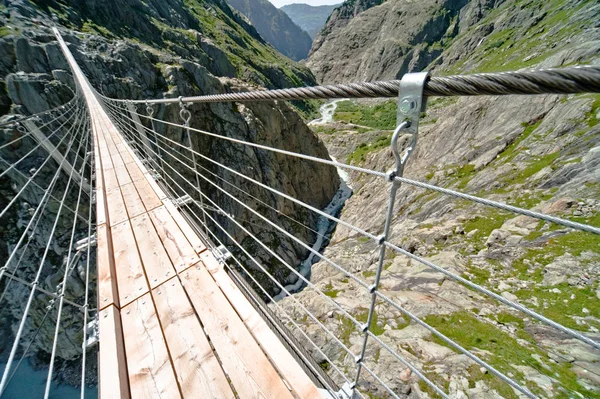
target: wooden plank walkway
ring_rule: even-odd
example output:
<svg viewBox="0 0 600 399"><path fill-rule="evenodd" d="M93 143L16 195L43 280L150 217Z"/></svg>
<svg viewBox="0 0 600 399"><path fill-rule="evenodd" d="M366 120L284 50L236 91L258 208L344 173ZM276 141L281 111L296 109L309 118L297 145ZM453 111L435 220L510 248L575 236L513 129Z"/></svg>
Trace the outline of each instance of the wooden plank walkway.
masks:
<svg viewBox="0 0 600 399"><path fill-rule="evenodd" d="M155 398L322 398L314 384L248 301L152 177L107 115L59 34L54 31L86 99L91 118L95 160L97 224L98 245L97 249L99 329L99 391L101 398Z"/></svg>

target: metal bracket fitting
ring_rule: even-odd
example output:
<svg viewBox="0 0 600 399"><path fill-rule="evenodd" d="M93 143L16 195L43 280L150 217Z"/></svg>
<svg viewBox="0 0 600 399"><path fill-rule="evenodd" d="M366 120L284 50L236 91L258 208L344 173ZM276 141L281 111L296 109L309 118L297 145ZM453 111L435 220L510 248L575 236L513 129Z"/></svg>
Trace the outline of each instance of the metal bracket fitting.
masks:
<svg viewBox="0 0 600 399"><path fill-rule="evenodd" d="M173 204L177 207L181 207L193 202L194 201L190 195L187 194L183 196L178 198L173 199Z"/></svg>
<svg viewBox="0 0 600 399"><path fill-rule="evenodd" d="M89 247L96 245L97 241L97 237L95 233L89 237L84 238L76 242L75 249L77 251L81 251L87 249L88 245Z"/></svg>
<svg viewBox="0 0 600 399"><path fill-rule="evenodd" d="M84 350L98 343L99 339L98 328L98 319L96 315L86 326L86 339L84 345Z"/></svg>
<svg viewBox="0 0 600 399"><path fill-rule="evenodd" d="M392 150L395 160L396 176L402 176L405 165L408 159L414 150L418 136L419 117L426 107L426 97L423 96L424 87L428 79L429 72L422 72L420 73L410 73L403 76L400 82L397 119L397 127L393 134L391 142ZM401 156L398 150L398 140L401 133L407 133L412 135L412 139L410 144L405 150Z"/></svg>
<svg viewBox="0 0 600 399"><path fill-rule="evenodd" d="M222 263L224 263L233 256L232 255L231 253L224 245L220 245L214 250L214 254L215 258Z"/></svg>

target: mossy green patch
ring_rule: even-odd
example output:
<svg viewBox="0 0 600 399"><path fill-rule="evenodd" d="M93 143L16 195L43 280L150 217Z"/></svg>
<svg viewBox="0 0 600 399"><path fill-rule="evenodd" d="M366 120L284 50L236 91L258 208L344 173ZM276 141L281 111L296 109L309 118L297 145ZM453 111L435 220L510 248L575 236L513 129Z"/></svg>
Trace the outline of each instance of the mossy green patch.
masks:
<svg viewBox="0 0 600 399"><path fill-rule="evenodd" d="M391 142L391 135L382 135L377 138L374 142L370 143L361 143L353 152L348 155L347 159L347 163L351 163L358 164L364 162L366 159L366 155L370 153L390 146Z"/></svg>
<svg viewBox="0 0 600 399"><path fill-rule="evenodd" d="M536 286L526 289L517 290L514 294L522 300L527 300L535 297L539 306L531 305L534 309L549 318L567 327L577 330L589 331L592 326L585 322L577 323L574 317L579 317L591 315L600 315L600 303L595 294L595 288L590 286L577 288L566 283L562 283L549 287ZM583 312L585 308L588 312Z"/></svg>
<svg viewBox="0 0 600 399"><path fill-rule="evenodd" d="M383 327L378 326L378 315L376 311L374 311L373 314L370 327L369 329L373 334L377 336L382 335L385 331ZM356 320L362 323L367 323L368 319L368 315L369 313L368 309L362 309L356 315Z"/></svg>
<svg viewBox="0 0 600 399"><path fill-rule="evenodd" d="M469 239L476 247L483 248L483 240L489 236L493 230L500 228L506 220L512 217L512 214L492 208L487 208L482 214L467 221L462 225L467 234L472 231L477 230Z"/></svg>
<svg viewBox="0 0 600 399"><path fill-rule="evenodd" d="M395 129L396 125L397 105L395 100L389 100L372 106L362 105L352 101L346 100L338 103L334 115L334 120L357 124L370 127L374 129L391 130Z"/></svg>
<svg viewBox="0 0 600 399"><path fill-rule="evenodd" d="M332 284L331 282L327 284L326 284L324 288L323 293L327 296L331 298L336 298L337 296L342 290L338 290L334 289Z"/></svg>
<svg viewBox="0 0 600 399"><path fill-rule="evenodd" d="M533 382L524 380L523 375L514 366L521 365L528 366L550 376L558 382L557 397L565 398L572 397L572 392L578 392L581 397L598 398L600 394L588 390L579 383L579 379L571 369L571 363L556 363L549 358L547 352L534 345L528 347L506 332L466 311L462 311L447 315L430 315L425 317L424 321L468 350L481 350L486 351L485 358L492 366L505 373L511 373L517 381L526 386L535 394L545 396L544 391ZM517 396L507 384L494 377L493 387L504 397L512 398ZM453 347L436 337L432 337L433 341L456 351ZM505 320L518 326L519 322L514 320L511 316L504 315ZM484 377L476 373L471 378ZM527 334L524 330L520 330L522 334ZM476 370L469 369L472 373Z"/></svg>

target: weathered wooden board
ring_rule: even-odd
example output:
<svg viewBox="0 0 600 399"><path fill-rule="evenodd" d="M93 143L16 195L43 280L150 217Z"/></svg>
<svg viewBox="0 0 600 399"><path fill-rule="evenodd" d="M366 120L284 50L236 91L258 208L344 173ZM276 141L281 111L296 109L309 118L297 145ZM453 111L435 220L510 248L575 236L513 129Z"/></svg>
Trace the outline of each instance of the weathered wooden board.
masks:
<svg viewBox="0 0 600 399"><path fill-rule="evenodd" d="M133 182L143 202L145 207L148 211L162 205L162 202L147 180L145 179Z"/></svg>
<svg viewBox="0 0 600 399"><path fill-rule="evenodd" d="M98 303L99 309L103 309L110 305L119 306L117 282L114 265L114 261L111 236L106 225L99 225L97 228L97 273L98 295Z"/></svg>
<svg viewBox="0 0 600 399"><path fill-rule="evenodd" d="M240 397L255 398L292 398L292 395L251 334L245 327L242 321L233 309L208 272L203 266L187 268L181 275L184 286L197 312L226 372L229 376L236 391Z"/></svg>
<svg viewBox="0 0 600 399"><path fill-rule="evenodd" d="M137 249L135 238L129 221L127 221L111 227L111 232L117 277L119 296L119 300L122 307L138 298L148 292L148 288L141 261Z"/></svg>
<svg viewBox="0 0 600 399"><path fill-rule="evenodd" d="M180 385L184 398L206 398L225 399L235 397L222 369L205 335L197 317L178 279L174 278L155 288L152 292L158 315L161 321L163 331Z"/></svg>
<svg viewBox="0 0 600 399"><path fill-rule="evenodd" d="M122 331L121 318L118 310L113 304L99 312L98 317L99 339L101 343L101 349L99 352L99 364L98 368L99 378L99 397L102 399L115 398L130 398L129 382L126 364L126 358Z"/></svg>
<svg viewBox="0 0 600 399"><path fill-rule="evenodd" d="M207 249L198 236L189 224L183 217L171 201L164 201L164 205L178 225L181 230L197 253L201 253Z"/></svg>
<svg viewBox="0 0 600 399"><path fill-rule="evenodd" d="M125 165L127 169L132 180L133 182L138 181L146 178L144 174L135 161L134 163L129 163Z"/></svg>
<svg viewBox="0 0 600 399"><path fill-rule="evenodd" d="M298 396L302 398L308 398L321 399L322 397L311 380L287 349L244 295L223 268L210 253L206 252L201 255L202 262L211 274L248 329L252 334L276 367Z"/></svg>
<svg viewBox="0 0 600 399"><path fill-rule="evenodd" d="M133 218L146 212L146 210L142 201L133 183L128 184L124 185L120 188L127 211L129 218Z"/></svg>
<svg viewBox="0 0 600 399"><path fill-rule="evenodd" d="M187 239L165 206L161 206L149 212L149 215L163 244L177 272L180 272L186 268L197 263L200 259L196 252Z"/></svg>
<svg viewBox="0 0 600 399"><path fill-rule="evenodd" d="M128 372L131 392L133 398L181 398L181 396L161 330L158 318L155 312L151 296L149 292L122 309L121 314Z"/></svg>
<svg viewBox="0 0 600 399"><path fill-rule="evenodd" d="M110 225L113 226L122 222L128 220L127 210L122 196L119 187L114 189L106 190L106 199Z"/></svg>
<svg viewBox="0 0 600 399"><path fill-rule="evenodd" d="M131 222L136 239L138 248L141 256L144 269L150 285L151 289L161 284L175 275L175 270L158 234L153 225L148 214L146 213L131 219Z"/></svg>

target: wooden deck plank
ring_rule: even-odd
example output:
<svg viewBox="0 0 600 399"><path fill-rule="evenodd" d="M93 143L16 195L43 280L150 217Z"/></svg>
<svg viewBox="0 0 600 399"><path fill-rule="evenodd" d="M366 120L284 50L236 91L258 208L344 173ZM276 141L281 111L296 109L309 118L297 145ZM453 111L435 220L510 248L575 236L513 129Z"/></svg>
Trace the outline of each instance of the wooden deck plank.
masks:
<svg viewBox="0 0 600 399"><path fill-rule="evenodd" d="M126 365L126 357L123 339L121 320L118 309L113 305L99 311L98 318L99 338L102 350L99 351L99 364L98 368L99 378L99 398L130 398L129 382Z"/></svg>
<svg viewBox="0 0 600 399"><path fill-rule="evenodd" d="M97 273L98 295L98 303L99 309L103 309L111 305L120 306L118 296L117 281L115 271L111 236L107 226L104 224L97 226Z"/></svg>
<svg viewBox="0 0 600 399"><path fill-rule="evenodd" d="M126 165L130 163L134 163L134 159L133 158L126 149L123 151L119 150L119 154L120 154L123 161ZM122 143L121 145L123 145Z"/></svg>
<svg viewBox="0 0 600 399"><path fill-rule="evenodd" d="M107 190L111 190L115 189L119 187L119 182L116 174L114 169L112 168L103 168L103 172L105 183L105 189Z"/></svg>
<svg viewBox="0 0 600 399"><path fill-rule="evenodd" d="M197 263L200 259L196 252L187 239L165 206L161 206L149 212L149 215L160 238L177 272L183 271L184 269Z"/></svg>
<svg viewBox="0 0 600 399"><path fill-rule="evenodd" d="M119 294L119 300L122 307L138 298L148 292L148 288L141 261L137 249L135 238L129 220L111 227L111 235L113 247Z"/></svg>
<svg viewBox="0 0 600 399"><path fill-rule="evenodd" d="M322 399L322 395L318 391L312 381L283 344L248 300L224 269L210 253L206 252L201 255L202 261L217 283L220 288L257 341L298 396L302 398Z"/></svg>
<svg viewBox="0 0 600 399"><path fill-rule="evenodd" d="M150 185L148 180L144 179L133 182L143 202L145 207L148 211L162 205L162 202Z"/></svg>
<svg viewBox="0 0 600 399"><path fill-rule="evenodd" d="M181 398L178 386L163 337L157 316L155 312L151 296L147 293L121 310L121 314L128 372L131 392L133 398Z"/></svg>
<svg viewBox="0 0 600 399"><path fill-rule="evenodd" d="M211 398L220 399L235 398L225 375L207 339L196 315L178 279L174 278L155 288L152 292L157 311L180 385L184 398Z"/></svg>
<svg viewBox="0 0 600 399"><path fill-rule="evenodd" d="M181 275L184 282L184 288L187 292L197 313L201 316L203 324L236 391L240 397L255 398L292 398L292 395L286 386L241 320L208 272L203 266L187 268Z"/></svg>
<svg viewBox="0 0 600 399"><path fill-rule="evenodd" d="M201 253L207 249L198 236L171 201L165 200L164 204L166 208L169 212L175 221L194 249L197 253Z"/></svg>
<svg viewBox="0 0 600 399"><path fill-rule="evenodd" d="M127 210L120 190L119 188L113 188L115 189L106 190L106 199L110 225L113 226L128 220Z"/></svg>
<svg viewBox="0 0 600 399"><path fill-rule="evenodd" d="M134 163L129 163L125 165L130 176L133 182L137 181L147 178L139 167L136 162L132 162Z"/></svg>
<svg viewBox="0 0 600 399"><path fill-rule="evenodd" d="M158 234L153 225L148 214L146 213L131 219L131 223L141 257L144 269L150 285L150 289L154 288L175 275L175 270Z"/></svg>
<svg viewBox="0 0 600 399"><path fill-rule="evenodd" d="M133 183L129 183L120 187L123 198L127 211L128 215L130 219L147 212L142 201Z"/></svg>

